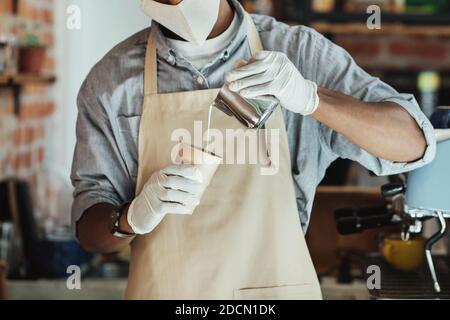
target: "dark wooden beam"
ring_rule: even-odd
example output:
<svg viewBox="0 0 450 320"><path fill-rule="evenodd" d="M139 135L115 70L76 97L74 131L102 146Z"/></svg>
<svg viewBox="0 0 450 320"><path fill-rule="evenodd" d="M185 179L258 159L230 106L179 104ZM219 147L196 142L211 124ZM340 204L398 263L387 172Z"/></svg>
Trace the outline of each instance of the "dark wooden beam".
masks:
<svg viewBox="0 0 450 320"><path fill-rule="evenodd" d="M279 20L284 21L282 20L286 20L285 4L285 0L275 0L277 1L273 1L274 9L274 17Z"/></svg>
<svg viewBox="0 0 450 320"><path fill-rule="evenodd" d="M19 2L19 0L12 0L12 4L13 14L18 14Z"/></svg>
<svg viewBox="0 0 450 320"><path fill-rule="evenodd" d="M13 103L14 103L13 107L14 113L16 116L20 116L21 105L20 102L21 90L21 86L16 84L11 85L11 86L13 94Z"/></svg>

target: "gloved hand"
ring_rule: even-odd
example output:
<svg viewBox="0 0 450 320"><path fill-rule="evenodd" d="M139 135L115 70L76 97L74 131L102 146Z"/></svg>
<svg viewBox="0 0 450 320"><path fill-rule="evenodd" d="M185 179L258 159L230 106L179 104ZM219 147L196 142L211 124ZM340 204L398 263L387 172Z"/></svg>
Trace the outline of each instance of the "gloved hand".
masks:
<svg viewBox="0 0 450 320"><path fill-rule="evenodd" d="M285 54L278 52L263 51L256 54L253 62L245 66L230 72L226 77L226 81L230 83L229 87L232 91L237 92L245 98L255 98L260 96L269 95L275 96L280 102L281 106L295 113L305 115L309 115L315 112L319 105L318 86L313 82L305 79Z"/></svg>
<svg viewBox="0 0 450 320"><path fill-rule="evenodd" d="M200 202L200 196L203 192L202 180L203 180L201 172L195 167L190 165L173 165L153 174L143 189L141 193L132 203L128 211L127 221L135 233L141 235L150 233L158 226L167 214L190 214L193 210Z"/></svg>

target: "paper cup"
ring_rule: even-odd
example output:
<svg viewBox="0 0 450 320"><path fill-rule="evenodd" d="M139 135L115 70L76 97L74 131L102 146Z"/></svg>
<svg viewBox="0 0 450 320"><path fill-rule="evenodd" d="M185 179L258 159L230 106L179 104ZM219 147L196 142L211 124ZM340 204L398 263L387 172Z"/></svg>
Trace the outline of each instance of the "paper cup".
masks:
<svg viewBox="0 0 450 320"><path fill-rule="evenodd" d="M219 167L223 162L222 158L218 156L206 151L184 143L180 143L180 147L177 159L177 163L181 164L185 164L194 165L199 169L202 175L203 179L203 192L201 196L203 196L203 194L206 190L211 182L216 172Z"/></svg>

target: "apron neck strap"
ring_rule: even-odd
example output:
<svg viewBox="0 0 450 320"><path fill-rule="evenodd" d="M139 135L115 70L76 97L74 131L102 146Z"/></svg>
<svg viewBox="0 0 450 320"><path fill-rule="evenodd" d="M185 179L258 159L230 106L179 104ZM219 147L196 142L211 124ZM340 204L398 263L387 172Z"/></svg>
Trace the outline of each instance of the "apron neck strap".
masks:
<svg viewBox="0 0 450 320"><path fill-rule="evenodd" d="M149 33L147 45L145 62L144 81L144 96L152 95L156 95L158 93L157 72L157 53L152 34L151 30ZM251 17L248 13L245 13L245 17L247 21L248 25L248 29L247 36L252 56L263 50L263 46L258 32L254 23Z"/></svg>
<svg viewBox="0 0 450 320"><path fill-rule="evenodd" d="M144 79L144 95L146 96L150 95L154 95L158 93L157 75L157 54L153 39L152 33L150 30L147 45L145 62Z"/></svg>
<svg viewBox="0 0 450 320"><path fill-rule="evenodd" d="M253 56L257 53L264 50L259 34L251 16L246 11L245 15L248 25L248 29L247 36L252 56Z"/></svg>

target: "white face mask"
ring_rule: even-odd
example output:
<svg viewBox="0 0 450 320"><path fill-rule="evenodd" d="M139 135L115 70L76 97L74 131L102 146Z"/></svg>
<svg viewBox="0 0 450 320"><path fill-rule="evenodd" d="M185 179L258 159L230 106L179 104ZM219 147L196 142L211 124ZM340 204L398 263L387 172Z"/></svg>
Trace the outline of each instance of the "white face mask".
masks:
<svg viewBox="0 0 450 320"><path fill-rule="evenodd" d="M141 7L145 14L179 36L188 41L199 46L203 45L211 32L218 18L220 4L220 0L182 0L178 5L169 5L160 3L153 0L141 0Z"/></svg>

